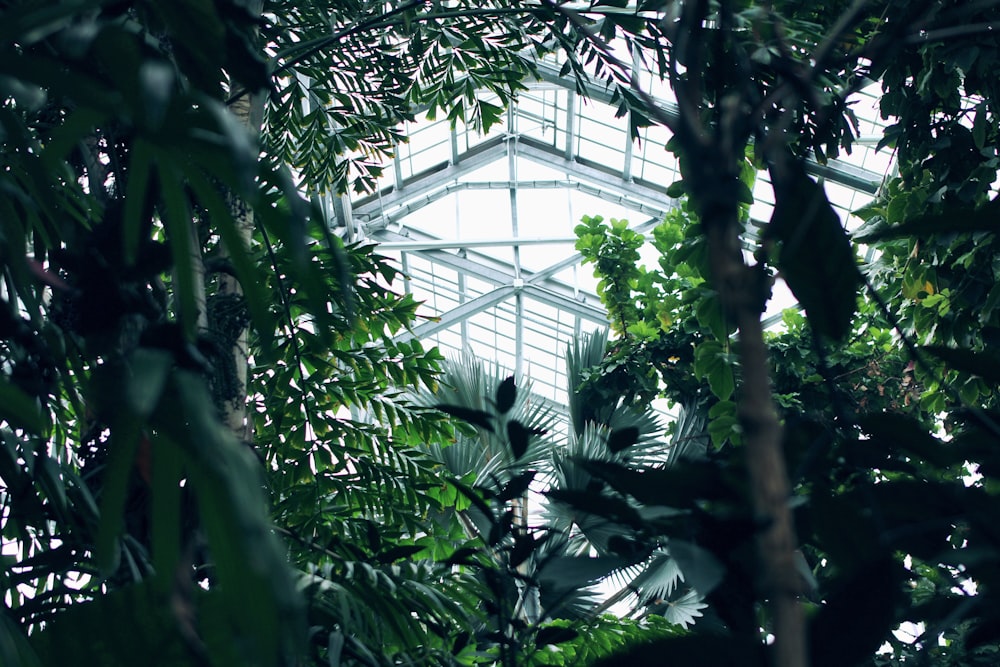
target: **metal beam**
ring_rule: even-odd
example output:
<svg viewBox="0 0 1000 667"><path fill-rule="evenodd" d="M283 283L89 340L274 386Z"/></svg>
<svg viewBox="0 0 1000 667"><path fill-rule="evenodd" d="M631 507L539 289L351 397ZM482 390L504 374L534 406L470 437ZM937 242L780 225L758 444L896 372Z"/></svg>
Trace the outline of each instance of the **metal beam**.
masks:
<svg viewBox="0 0 1000 667"><path fill-rule="evenodd" d="M824 166L812 159L806 161L806 168L809 173L846 186L872 194L876 192L884 178L884 174L855 166L837 159L828 160ZM575 91L579 83L575 78L569 75L559 77L559 70L555 64L545 61L537 62L537 68L542 81ZM583 85L587 98L610 105L613 93L611 89L593 81L585 81ZM675 102L656 98L655 104L668 118L677 119L679 115L679 108Z"/></svg>
<svg viewBox="0 0 1000 667"><path fill-rule="evenodd" d="M354 214L357 219L366 221L384 214L384 212L439 188L445 183L456 180L480 167L506 157L505 137L497 137L485 141L474 149L463 153L458 163L422 172L414 177L405 181L405 189L401 186L379 196L370 196L354 202Z"/></svg>
<svg viewBox="0 0 1000 667"><path fill-rule="evenodd" d="M567 102L566 111L567 115L566 126L566 140L564 150L564 158L567 160L573 160L574 156L574 146L576 139L576 91L569 88L567 96ZM558 114L556 114L555 118L558 118Z"/></svg>
<svg viewBox="0 0 1000 667"><path fill-rule="evenodd" d="M465 181L448 183L426 194L415 196L409 201L399 201L392 211L369 218L363 224L364 229L372 231L384 228L421 209L456 193L472 190L542 189L575 190L605 201L611 202L647 215L662 215L661 211L637 199L630 197L628 192L601 187L575 180L537 180L533 181Z"/></svg>
<svg viewBox="0 0 1000 667"><path fill-rule="evenodd" d="M609 322L606 312L603 307L582 302L534 285L519 286L511 284L501 286L490 292L475 298L441 315L437 320L424 323L396 337L396 342L405 342L415 338L425 339L439 332L464 323L470 318L495 306L513 296L519 299L521 308L525 308L524 299L528 299L548 305L580 318L602 326L608 326ZM523 313L517 319L523 327Z"/></svg>
<svg viewBox="0 0 1000 667"><path fill-rule="evenodd" d="M605 326L609 323L606 310L601 305L568 296L534 284L526 283L523 289L524 296L533 300L541 302L586 320Z"/></svg>
<svg viewBox="0 0 1000 667"><path fill-rule="evenodd" d="M677 206L676 200L665 194L666 185L662 190L636 182L629 182L621 179L621 173L613 169L604 169L583 163L578 160L567 160L560 151L544 143L528 137L520 137L519 142L519 154L525 158L546 166L560 170L577 179L597 186L602 192L606 192L611 182L618 192L615 201L626 207L645 212L650 215L661 215ZM617 180L609 182L609 178Z"/></svg>
<svg viewBox="0 0 1000 667"><path fill-rule="evenodd" d="M488 293L484 294L442 314L436 321L429 321L395 337L396 342L406 342L415 338L424 339L463 321L474 315L484 311L511 297L521 290L513 285L503 285Z"/></svg>
<svg viewBox="0 0 1000 667"><path fill-rule="evenodd" d="M411 253L415 256L456 271L464 272L481 280L498 285L510 284L513 280L513 270L510 264L472 253L475 260L442 250L427 250ZM419 241L432 239L438 240L431 236L414 230L406 230L410 236L405 236L396 232L387 230L380 230L369 239L378 243L384 240L397 242L412 239Z"/></svg>
<svg viewBox="0 0 1000 667"><path fill-rule="evenodd" d="M379 249L383 251L397 251L412 252L420 250L439 250L443 249L474 248L535 245L575 244L578 239L574 237L532 237L460 240L400 241L395 242L387 241L379 242Z"/></svg>
<svg viewBox="0 0 1000 667"><path fill-rule="evenodd" d="M467 252L465 257L443 250L422 250L412 254L449 269L498 285L512 284L515 279L513 265L473 252ZM566 303L584 304L586 317L592 317L594 312L593 308L603 311L600 306L591 306L587 304L599 304L600 300L595 294L583 292L579 293L571 287L551 277L565 266L559 266L558 268L550 267L537 272L522 270L522 277L526 285L531 284L558 296ZM407 230L412 236L408 237L389 230L380 230L371 240L376 241L385 240L398 242L411 238L418 241L433 239L430 235L413 230ZM656 221L650 221L637 228L642 229L653 226ZM574 253L568 266L579 260L579 255Z"/></svg>
<svg viewBox="0 0 1000 667"><path fill-rule="evenodd" d="M583 257L581 253L576 253L558 262L536 272L527 281L528 284L540 284L547 280L553 275L582 261ZM641 233L653 228L662 222L662 218L653 218L634 227L634 230Z"/></svg>

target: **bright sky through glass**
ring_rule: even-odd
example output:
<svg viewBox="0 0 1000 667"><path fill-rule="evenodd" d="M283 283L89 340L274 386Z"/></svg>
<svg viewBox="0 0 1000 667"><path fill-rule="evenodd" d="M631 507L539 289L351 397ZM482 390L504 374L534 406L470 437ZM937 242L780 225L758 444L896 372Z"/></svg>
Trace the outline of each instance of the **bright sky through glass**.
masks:
<svg viewBox="0 0 1000 667"><path fill-rule="evenodd" d="M626 118L616 118L605 91L594 89L594 99L584 100L572 91L572 83L543 67L544 80L523 93L504 124L483 135L463 126L452 129L447 121L418 121L405 127L410 142L399 146L396 159L386 166L380 194L351 202L358 237L383 243L381 252L397 259L408 277L402 287L424 302L419 313L427 318L414 333L452 357L467 351L514 371L530 374L538 394L562 411L567 401L562 356L574 335L604 326L607 320L596 294L591 265L581 266L573 231L583 215L628 219L632 227L648 233L675 203L664 192L678 178L675 158L664 147L670 135L664 127L643 128L639 143L629 141ZM877 85L859 94L853 108L859 119L859 141L851 152L817 170L829 197L848 229L856 226L849 213L866 203L891 166L891 152L873 150L884 125L877 114ZM765 172L758 175L751 217L759 222L770 219L774 197ZM780 282L767 314L773 315L796 301ZM656 267L655 251L649 246L642 254L647 267Z"/></svg>

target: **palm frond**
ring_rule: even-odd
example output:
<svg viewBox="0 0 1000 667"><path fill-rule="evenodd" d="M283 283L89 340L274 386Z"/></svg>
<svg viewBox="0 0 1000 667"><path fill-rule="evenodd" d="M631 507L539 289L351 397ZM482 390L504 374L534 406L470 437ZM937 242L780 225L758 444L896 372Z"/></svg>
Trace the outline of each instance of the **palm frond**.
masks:
<svg viewBox="0 0 1000 667"><path fill-rule="evenodd" d="M470 354L454 359L443 362L443 374L436 392L423 391L412 398L415 404L429 407L443 404L481 412L490 416L492 432L485 429L459 429L454 442L447 444L425 443L420 449L446 466L450 473L460 478L475 473L474 484L490 487L499 486L521 471L532 469L543 470L550 468L552 440L544 435L554 430L559 418L546 404L533 398L531 381L525 378L515 378L516 394L512 407L502 416L497 410L495 397L501 385L510 374L498 365L484 362ZM506 424L515 420L531 432L544 434L531 438L527 451L518 458L512 451L506 436Z"/></svg>
<svg viewBox="0 0 1000 667"><path fill-rule="evenodd" d="M350 641L345 645L356 657L379 656L378 664L422 663L431 664L444 658L451 646L451 638L463 631L471 633L480 620L476 615L477 602L484 594L475 578L467 574L452 572L450 567L427 561L407 562L378 566L358 560L312 567L302 574L299 586L310 602L310 623L324 628L339 628Z"/></svg>
<svg viewBox="0 0 1000 667"><path fill-rule="evenodd" d="M706 429L708 421L708 411L700 400L681 405L674 427L674 430L669 447L669 452L666 465L671 466L683 459L695 459L702 458L706 453L711 439Z"/></svg>
<svg viewBox="0 0 1000 667"><path fill-rule="evenodd" d="M571 431L581 435L587 422L607 423L610 412L616 407L606 405L591 388L586 387L586 371L598 365L605 355L608 342L608 329L597 329L589 334L583 333L568 344L565 358L569 404L569 411Z"/></svg>

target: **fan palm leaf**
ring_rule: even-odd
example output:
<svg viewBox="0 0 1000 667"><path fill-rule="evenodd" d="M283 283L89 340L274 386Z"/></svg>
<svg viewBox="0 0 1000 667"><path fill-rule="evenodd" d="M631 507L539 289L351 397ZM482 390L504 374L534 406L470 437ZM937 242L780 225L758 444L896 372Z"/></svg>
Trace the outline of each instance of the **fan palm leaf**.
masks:
<svg viewBox="0 0 1000 667"><path fill-rule="evenodd" d="M476 411L489 415L492 429L460 429L453 443L427 443L420 448L432 458L442 464L458 479L474 473L474 485L496 490L518 473L530 469L543 470L550 467L552 440L545 437L532 437L526 452L517 457L508 443L506 425L514 420L532 433L543 435L552 432L557 423L557 415L542 401L533 399L530 381L525 378L515 378L516 393L513 404L505 414L499 414L495 398L500 387L509 374L497 365L486 363L470 354L448 360L443 365L443 374L437 392L425 392L413 398L415 403L427 406L441 405Z"/></svg>

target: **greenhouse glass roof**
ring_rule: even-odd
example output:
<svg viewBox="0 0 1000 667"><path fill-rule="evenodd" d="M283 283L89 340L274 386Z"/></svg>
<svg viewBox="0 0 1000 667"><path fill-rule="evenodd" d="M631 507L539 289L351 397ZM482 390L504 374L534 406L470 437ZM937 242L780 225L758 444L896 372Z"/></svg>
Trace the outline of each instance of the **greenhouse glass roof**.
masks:
<svg viewBox="0 0 1000 667"><path fill-rule="evenodd" d="M331 212L346 239L378 241L381 253L397 259L406 276L403 288L423 303L420 322L411 334L455 357L466 351L532 379L536 394L564 412L567 388L562 357L574 335L607 326L606 314L595 292L596 280L575 249L573 229L584 215L626 219L638 231L650 231L676 203L665 191L678 178L676 158L664 148L670 136L666 127L643 128L639 142L629 140L627 118L617 118L608 93L596 86L585 99L574 91L574 82L543 63L541 79L520 95L503 124L484 135L466 127L451 128L449 120L415 122L404 128L410 142L400 145L375 196L331 201ZM877 110L878 85L863 91L853 108L859 119L860 139L850 155L810 168L823 181L829 198L850 228L849 212L868 202L892 166L890 151L874 151L883 125ZM751 219L764 222L770 218L773 197L766 173L759 174ZM775 311L795 301L788 293L776 301ZM668 113L673 109L670 98L656 98Z"/></svg>

